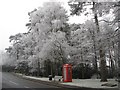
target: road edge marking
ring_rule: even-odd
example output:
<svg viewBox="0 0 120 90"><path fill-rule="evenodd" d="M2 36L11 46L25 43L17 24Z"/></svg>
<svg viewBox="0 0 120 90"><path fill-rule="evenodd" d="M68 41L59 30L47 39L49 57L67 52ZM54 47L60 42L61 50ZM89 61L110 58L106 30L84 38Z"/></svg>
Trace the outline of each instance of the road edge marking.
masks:
<svg viewBox="0 0 120 90"><path fill-rule="evenodd" d="M30 87L24 86L25 88L29 88Z"/></svg>
<svg viewBox="0 0 120 90"><path fill-rule="evenodd" d="M12 81L8 81L16 85L20 85L19 84Z"/></svg>

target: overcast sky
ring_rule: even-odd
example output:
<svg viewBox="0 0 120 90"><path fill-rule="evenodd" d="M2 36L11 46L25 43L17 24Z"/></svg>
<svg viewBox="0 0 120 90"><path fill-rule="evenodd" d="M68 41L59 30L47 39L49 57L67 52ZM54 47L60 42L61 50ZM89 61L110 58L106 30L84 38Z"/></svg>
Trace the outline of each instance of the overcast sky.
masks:
<svg viewBox="0 0 120 90"><path fill-rule="evenodd" d="M18 33L20 33L27 32L27 27L26 29L25 25L28 21L29 18L28 13L29 12L38 7L42 5L43 2L50 1L48 0L0 0L0 50L4 50L4 48L8 47L10 45L9 42L9 37L10 35L14 35ZM60 1L61 1L65 3L65 7L68 9L70 8L67 5L67 1L69 0L59 0ZM75 22L79 21L78 22L82 21L82 19L78 19L80 20L76 19L76 20L73 18L71 18L71 22ZM54 0L54 1L58 1L58 0Z"/></svg>

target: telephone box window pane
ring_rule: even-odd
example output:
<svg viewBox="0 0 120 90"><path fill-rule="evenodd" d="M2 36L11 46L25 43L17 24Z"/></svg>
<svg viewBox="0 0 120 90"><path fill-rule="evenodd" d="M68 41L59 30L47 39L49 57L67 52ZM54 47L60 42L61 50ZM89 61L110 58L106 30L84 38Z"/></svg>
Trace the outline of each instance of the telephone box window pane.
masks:
<svg viewBox="0 0 120 90"><path fill-rule="evenodd" d="M64 68L64 80L66 80L66 68Z"/></svg>
<svg viewBox="0 0 120 90"><path fill-rule="evenodd" d="M70 81L71 77L71 68L68 68L68 78Z"/></svg>

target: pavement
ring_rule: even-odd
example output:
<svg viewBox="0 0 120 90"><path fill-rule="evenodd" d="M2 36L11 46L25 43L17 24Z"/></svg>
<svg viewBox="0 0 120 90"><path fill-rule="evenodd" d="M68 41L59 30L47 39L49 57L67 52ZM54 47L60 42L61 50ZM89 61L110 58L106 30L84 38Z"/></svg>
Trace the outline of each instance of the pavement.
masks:
<svg viewBox="0 0 120 90"><path fill-rule="evenodd" d="M100 82L100 79L73 79L73 81L72 82L68 82L68 83L61 83L67 85L79 86L79 87L87 87L87 88L100 88L100 89L117 89L119 87L117 86L117 82L114 80L113 79L108 79L108 82ZM105 85L105 86L102 86L102 85ZM111 87L112 84L113 86ZM116 86L114 86L115 84ZM105 85L106 84L106 85ZM109 84L109 85L108 84Z"/></svg>
<svg viewBox="0 0 120 90"><path fill-rule="evenodd" d="M15 75L19 76L25 79L28 79L34 81L41 82L48 85L51 85L64 88L64 87L67 88L83 88L87 90L91 90L89 89L94 90L118 90L118 86L117 84L118 84L117 80L116 82L115 79L108 79L108 82L100 82L100 79L72 79L72 82L55 82L54 80L50 81L49 82L49 78L43 77L38 77L28 76L17 73ZM104 84L110 84L115 85L116 83L117 86L111 87L109 86L101 86Z"/></svg>

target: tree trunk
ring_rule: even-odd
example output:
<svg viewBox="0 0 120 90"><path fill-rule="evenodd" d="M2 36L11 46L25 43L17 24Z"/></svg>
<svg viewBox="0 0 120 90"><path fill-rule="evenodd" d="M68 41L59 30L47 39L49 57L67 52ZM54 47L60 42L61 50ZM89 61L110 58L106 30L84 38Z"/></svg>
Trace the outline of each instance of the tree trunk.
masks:
<svg viewBox="0 0 120 90"><path fill-rule="evenodd" d="M54 65L55 75L59 76L58 75L58 69L57 62L55 60Z"/></svg>
<svg viewBox="0 0 120 90"><path fill-rule="evenodd" d="M110 54L112 54L110 50L109 49L109 53L110 63L110 73L113 78L115 74L114 71L115 73L115 67L114 62L112 58L112 55Z"/></svg>
<svg viewBox="0 0 120 90"><path fill-rule="evenodd" d="M81 49L81 62L83 63L80 64L82 68L82 79L84 79L84 67L83 58L82 47Z"/></svg>
<svg viewBox="0 0 120 90"><path fill-rule="evenodd" d="M19 57L19 50L17 48L16 58L18 61Z"/></svg>
<svg viewBox="0 0 120 90"><path fill-rule="evenodd" d="M51 75L53 75L53 69L52 66L53 68L53 63L51 61Z"/></svg>
<svg viewBox="0 0 120 90"><path fill-rule="evenodd" d="M106 69L107 71L106 66L105 53L103 47L101 43L101 38L99 41L100 47L99 51L100 57L100 66L101 80L102 82L107 81ZM97 13L95 9L96 9L96 4L97 3L93 2L93 10L95 22L96 26L97 34L99 35L100 32L98 18Z"/></svg>
<svg viewBox="0 0 120 90"><path fill-rule="evenodd" d="M40 62L38 58L38 76L40 76Z"/></svg>
<svg viewBox="0 0 120 90"><path fill-rule="evenodd" d="M110 74L109 72L110 76L111 77L113 78L115 75L115 67L114 62L112 56L112 52L114 48L114 42L112 42L112 46L111 48L111 43L108 43L109 51L108 49L109 53L109 70ZM107 41L110 42L110 40ZM109 35L109 37L110 37L110 36Z"/></svg>
<svg viewBox="0 0 120 90"><path fill-rule="evenodd" d="M119 34L118 37L118 80L120 80L120 30L119 29L118 34ZM118 83L119 90L120 90L120 81Z"/></svg>
<svg viewBox="0 0 120 90"><path fill-rule="evenodd" d="M118 86L119 90L120 90L120 29L118 31L118 81L119 79ZM120 16L120 7L118 7L118 13L117 16L118 14L117 18L118 17ZM118 18L118 22L118 26L119 24L120 25L120 18ZM118 3L118 6L120 6L120 0ZM120 28L120 26L119 26L118 27Z"/></svg>
<svg viewBox="0 0 120 90"><path fill-rule="evenodd" d="M107 81L107 70L106 66L105 53L102 47L101 47L99 51L100 55L100 66L101 78L101 82L103 82Z"/></svg>
<svg viewBox="0 0 120 90"><path fill-rule="evenodd" d="M95 53L93 64L95 73L98 75L98 70L97 59L96 46L95 42L96 44L95 39L95 32L93 30L93 35L92 40L93 38L93 43L94 55ZM97 76L97 78L98 78L98 77Z"/></svg>

